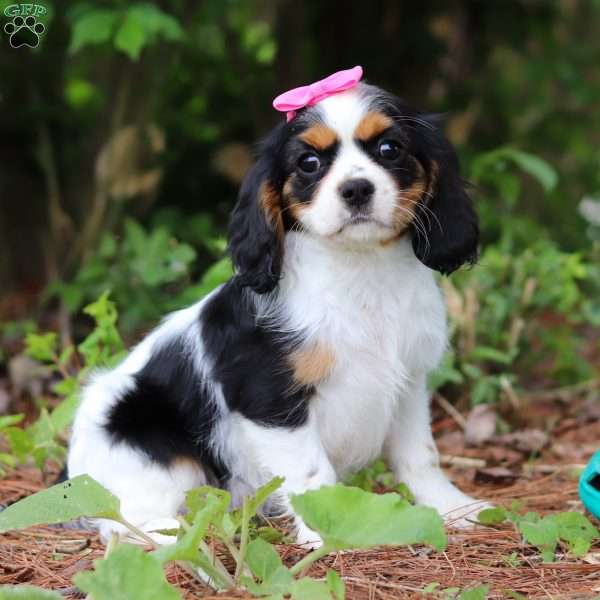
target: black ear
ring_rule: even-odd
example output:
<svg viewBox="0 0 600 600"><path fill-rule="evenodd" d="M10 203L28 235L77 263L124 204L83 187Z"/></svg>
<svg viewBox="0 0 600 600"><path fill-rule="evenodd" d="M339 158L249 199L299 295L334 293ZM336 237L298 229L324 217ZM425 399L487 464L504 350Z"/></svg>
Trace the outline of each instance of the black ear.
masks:
<svg viewBox="0 0 600 600"><path fill-rule="evenodd" d="M427 194L415 209L424 228L412 226L412 241L415 254L425 265L446 275L451 273L466 263L476 262L479 237L478 219L465 188L465 182L461 179L458 156L452 146L445 138L439 129L437 119L426 117L421 120L418 135L421 139L416 143L420 151L419 159L426 167L429 177L429 185Z"/></svg>
<svg viewBox="0 0 600 600"><path fill-rule="evenodd" d="M281 214L281 197L272 177L272 165L270 159L264 155L249 171L242 184L237 203L231 215L228 235L229 239L229 248L236 271L236 279L242 286L251 288L257 293L261 294L274 290L280 277L283 254L283 224Z"/></svg>

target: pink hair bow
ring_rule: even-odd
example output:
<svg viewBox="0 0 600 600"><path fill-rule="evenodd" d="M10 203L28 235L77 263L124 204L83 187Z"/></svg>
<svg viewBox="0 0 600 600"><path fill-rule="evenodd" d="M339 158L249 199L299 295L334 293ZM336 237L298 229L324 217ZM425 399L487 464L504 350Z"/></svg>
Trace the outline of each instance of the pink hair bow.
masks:
<svg viewBox="0 0 600 600"><path fill-rule="evenodd" d="M288 123L295 115L297 110L308 106L312 106L331 95L353 88L361 79L364 71L360 65L350 69L339 71L321 80L309 85L298 87L283 93L276 97L273 102L274 108L281 112L286 112L286 119Z"/></svg>

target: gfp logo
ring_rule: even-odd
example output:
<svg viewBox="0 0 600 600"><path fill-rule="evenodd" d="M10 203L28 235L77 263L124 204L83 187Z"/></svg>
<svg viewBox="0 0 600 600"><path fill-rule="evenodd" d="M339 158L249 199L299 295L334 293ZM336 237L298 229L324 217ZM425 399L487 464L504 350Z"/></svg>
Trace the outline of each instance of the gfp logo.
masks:
<svg viewBox="0 0 600 600"><path fill-rule="evenodd" d="M39 43L40 37L45 31L44 23L38 22L37 18L46 14L47 10L43 5L33 4L15 4L5 7L4 15L13 19L4 25L4 31L9 37L9 42L12 48L18 48L22 46L26 46L30 48L36 48Z"/></svg>

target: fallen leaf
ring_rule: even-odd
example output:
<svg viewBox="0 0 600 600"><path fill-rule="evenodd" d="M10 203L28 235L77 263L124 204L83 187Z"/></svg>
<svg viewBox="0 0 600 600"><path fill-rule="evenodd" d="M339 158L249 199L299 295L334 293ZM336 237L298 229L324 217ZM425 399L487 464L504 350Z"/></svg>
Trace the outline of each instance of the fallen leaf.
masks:
<svg viewBox="0 0 600 600"><path fill-rule="evenodd" d="M491 468L479 469L475 472L474 480L476 483L489 484L487 483L496 484L505 484L507 485L513 483L517 478L519 476L508 469L503 467L489 467Z"/></svg>
<svg viewBox="0 0 600 600"><path fill-rule="evenodd" d="M496 425L497 417L495 409L489 405L478 405L473 408L466 419L465 434L465 440L468 445L475 446L479 446L493 437L496 429Z"/></svg>
<svg viewBox="0 0 600 600"><path fill-rule="evenodd" d="M526 454L537 453L543 449L549 443L549 435L543 431L536 429L525 429L511 433L499 435L493 437L493 442L498 444L505 445Z"/></svg>

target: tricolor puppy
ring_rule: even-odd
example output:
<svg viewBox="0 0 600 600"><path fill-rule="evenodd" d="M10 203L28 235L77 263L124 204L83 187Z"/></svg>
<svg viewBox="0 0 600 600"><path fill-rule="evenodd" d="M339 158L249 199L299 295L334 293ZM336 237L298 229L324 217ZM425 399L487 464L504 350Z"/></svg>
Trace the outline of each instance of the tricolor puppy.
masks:
<svg viewBox="0 0 600 600"><path fill-rule="evenodd" d="M276 475L286 478L278 502L289 510L289 495L333 483L384 455L399 481L406 482L418 502L435 508L453 520L473 511L474 501L453 486L441 470L431 432L427 376L439 363L447 344L446 310L434 271L448 274L477 257L478 221L460 176L457 156L431 117L408 108L401 100L379 88L359 82L362 71L359 67L281 96L277 105L289 116L264 139L255 164L244 181L231 219L229 242L236 275L195 305L170 315L113 370L97 374L87 386L76 417L68 461L69 476L88 473L120 498L124 517L147 531L170 526L182 504L186 490L207 482L229 489L236 501ZM319 544L318 536L297 519L298 542ZM98 524L104 537L119 526L106 520Z"/></svg>

